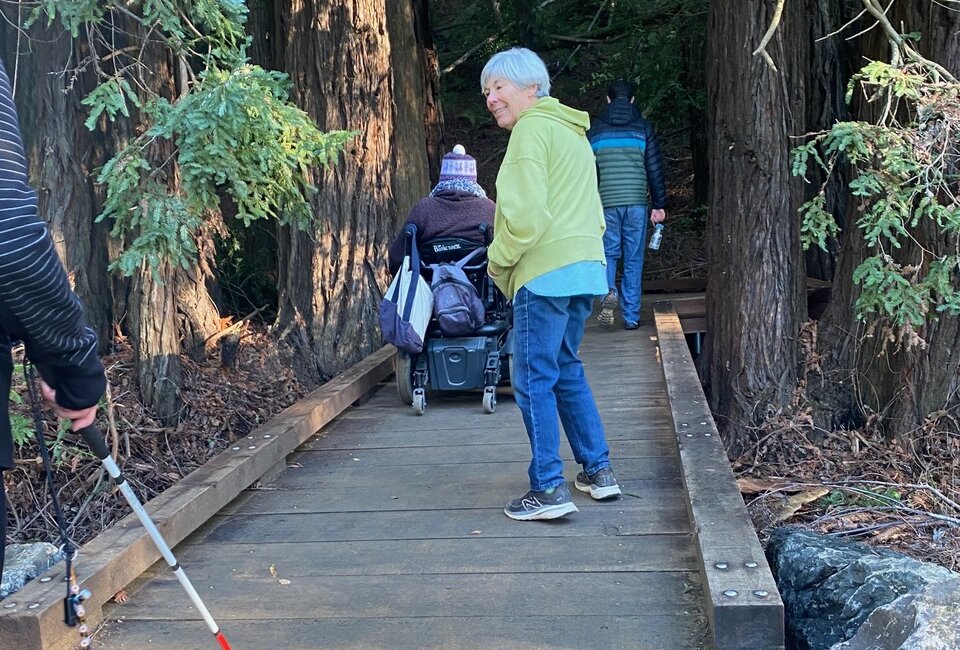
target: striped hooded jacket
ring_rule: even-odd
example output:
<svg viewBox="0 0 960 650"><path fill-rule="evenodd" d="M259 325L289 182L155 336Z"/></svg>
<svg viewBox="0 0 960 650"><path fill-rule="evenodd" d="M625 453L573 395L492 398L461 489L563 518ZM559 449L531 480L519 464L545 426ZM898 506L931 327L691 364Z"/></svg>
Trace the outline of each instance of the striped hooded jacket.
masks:
<svg viewBox="0 0 960 650"><path fill-rule="evenodd" d="M659 146L653 126L627 98L617 98L609 103L599 115L592 119L587 135L596 158L600 196L605 209L629 205L648 205L652 209L664 209L666 196L665 177Z"/></svg>

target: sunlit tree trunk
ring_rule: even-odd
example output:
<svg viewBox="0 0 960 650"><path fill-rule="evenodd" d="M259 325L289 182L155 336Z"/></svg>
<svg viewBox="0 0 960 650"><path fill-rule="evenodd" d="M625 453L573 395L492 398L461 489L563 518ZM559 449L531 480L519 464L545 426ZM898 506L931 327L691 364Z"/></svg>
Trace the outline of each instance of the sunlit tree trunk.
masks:
<svg viewBox="0 0 960 650"><path fill-rule="evenodd" d="M414 37L414 13L408 3L389 3L385 0L356 0L344 3L331 0L283 0L276 3L276 66L292 76L294 101L317 121L322 130L346 129L359 131L338 162L316 173L316 182L320 190L312 202L318 221L311 233L288 229L281 238L279 331L301 348L307 369L319 378L331 376L379 347L378 305L387 280L385 267L386 247L396 233L402 207L428 188L422 106L425 93L421 50Z"/></svg>

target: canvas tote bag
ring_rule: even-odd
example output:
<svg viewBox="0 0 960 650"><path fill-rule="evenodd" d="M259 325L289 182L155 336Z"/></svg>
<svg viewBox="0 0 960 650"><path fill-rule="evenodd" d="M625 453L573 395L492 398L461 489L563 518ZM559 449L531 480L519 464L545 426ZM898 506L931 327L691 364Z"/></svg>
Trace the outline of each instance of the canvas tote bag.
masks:
<svg viewBox="0 0 960 650"><path fill-rule="evenodd" d="M380 304L379 315L383 340L394 345L400 350L413 354L422 352L425 334L433 309L433 296L430 286L422 276L418 249L415 243L415 230L408 232L405 255L403 262Z"/></svg>

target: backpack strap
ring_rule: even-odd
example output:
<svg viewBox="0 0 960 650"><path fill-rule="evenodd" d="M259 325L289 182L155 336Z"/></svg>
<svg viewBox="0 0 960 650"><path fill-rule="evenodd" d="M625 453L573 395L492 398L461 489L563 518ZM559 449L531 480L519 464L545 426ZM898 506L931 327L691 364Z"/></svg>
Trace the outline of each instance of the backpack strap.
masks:
<svg viewBox="0 0 960 650"><path fill-rule="evenodd" d="M457 267L462 269L465 265L480 253L482 252L486 252L486 247L480 247L475 249L469 253L460 260L453 265Z"/></svg>

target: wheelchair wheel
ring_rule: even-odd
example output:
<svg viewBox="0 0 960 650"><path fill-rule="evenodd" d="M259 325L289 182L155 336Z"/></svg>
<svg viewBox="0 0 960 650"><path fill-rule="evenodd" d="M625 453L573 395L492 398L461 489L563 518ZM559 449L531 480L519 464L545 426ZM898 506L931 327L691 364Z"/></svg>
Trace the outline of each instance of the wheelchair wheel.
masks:
<svg viewBox="0 0 960 650"><path fill-rule="evenodd" d="M413 385L413 360L409 354L402 352L398 352L395 358L394 367L398 393L401 400L405 405L412 405L414 392Z"/></svg>
<svg viewBox="0 0 960 650"><path fill-rule="evenodd" d="M515 373L514 368L514 355L510 354L508 357L508 376L510 385L513 386L514 384Z"/></svg>
<svg viewBox="0 0 960 650"><path fill-rule="evenodd" d="M424 415L426 403L424 390L420 388L413 391L412 406L416 415L420 416Z"/></svg>
<svg viewBox="0 0 960 650"><path fill-rule="evenodd" d="M483 400L483 411L487 414L491 414L495 412L496 408L496 389L493 387L488 387L484 389Z"/></svg>

